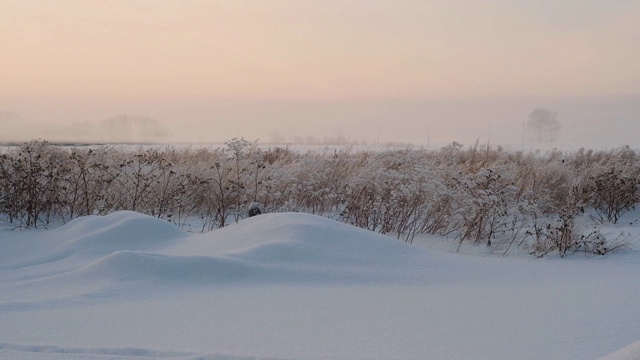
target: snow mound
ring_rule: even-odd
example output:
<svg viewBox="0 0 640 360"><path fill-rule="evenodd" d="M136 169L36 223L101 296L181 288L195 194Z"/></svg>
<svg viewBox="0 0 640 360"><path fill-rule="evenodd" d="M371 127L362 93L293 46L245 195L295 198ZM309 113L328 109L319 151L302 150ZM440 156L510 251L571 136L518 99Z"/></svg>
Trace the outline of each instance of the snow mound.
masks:
<svg viewBox="0 0 640 360"><path fill-rule="evenodd" d="M0 358L4 358L4 354L9 358L33 358L62 359L66 360L73 359L99 359L120 360L143 359L147 360L160 359L203 360L256 360L256 357L244 357L220 354L202 354L190 352L165 351L143 348L91 348L31 345L0 343ZM279 360L273 358L270 360Z"/></svg>
<svg viewBox="0 0 640 360"><path fill-rule="evenodd" d="M173 256L161 254L127 251L117 251L77 270L65 274L59 277L68 280L77 280L100 281L104 280L119 281L141 281L150 285L156 282L165 286L171 282L178 282L183 284L192 283L218 283L232 281L260 273L259 269L248 264L243 264L233 260L219 257L193 256Z"/></svg>
<svg viewBox="0 0 640 360"><path fill-rule="evenodd" d="M186 236L181 232L170 228L166 223L132 213L119 213L114 216L102 218L93 217L72 223L59 230L74 239L66 243L75 253L94 254L93 261L47 279L48 283L55 280L92 282L106 280L118 282L138 282L166 286L173 283L183 285L258 283L334 283L338 284L375 283L409 284L451 281L451 274L459 274L461 265L456 261L448 262L436 257L430 258L429 253L388 237L328 219L307 214L289 213L269 214L251 218L207 234Z"/></svg>
<svg viewBox="0 0 640 360"><path fill-rule="evenodd" d="M607 356L601 358L598 360L636 360L640 359L640 341L631 344Z"/></svg>
<svg viewBox="0 0 640 360"><path fill-rule="evenodd" d="M260 215L205 234L188 234L161 220L130 212L121 212L110 215L80 218L54 231L6 231L0 233L0 359L227 359L250 358L339 359L590 359L605 355L637 340L639 287L635 286L640 267L637 251L602 257L581 257L535 259L449 254L409 245L395 239L314 215L290 213ZM605 359L635 359L640 349L636 342Z"/></svg>
<svg viewBox="0 0 640 360"><path fill-rule="evenodd" d="M0 259L3 260L0 269L17 269L37 265L46 265L67 259L92 261L101 256L105 256L117 251L131 250L140 251L154 250L185 237L188 233L165 221L138 213L127 211L123 211L104 216L89 216L78 218L55 230L48 232L36 232L36 236L30 239L16 239L5 244L4 252Z"/></svg>
<svg viewBox="0 0 640 360"><path fill-rule="evenodd" d="M177 239L187 236L187 232L180 229L169 222L142 214L129 211L123 211L104 216L91 216L78 218L55 231L72 240L66 245L86 252L104 253L121 250L141 250L153 248L169 243Z"/></svg>
<svg viewBox="0 0 640 360"><path fill-rule="evenodd" d="M250 218L216 231L182 241L168 248L171 254L189 256L197 255L220 256L260 269L260 280L269 281L301 282L380 283L432 283L436 281L451 281L453 276L460 273L461 262L453 257L433 256L426 250L417 248L389 237L318 216L300 213L273 213Z"/></svg>

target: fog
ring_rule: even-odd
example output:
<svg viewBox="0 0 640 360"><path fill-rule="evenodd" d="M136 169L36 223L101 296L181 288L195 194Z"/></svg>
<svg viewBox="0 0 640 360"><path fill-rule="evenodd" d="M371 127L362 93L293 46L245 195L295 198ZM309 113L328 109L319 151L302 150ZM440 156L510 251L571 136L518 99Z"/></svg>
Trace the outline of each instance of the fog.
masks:
<svg viewBox="0 0 640 360"><path fill-rule="evenodd" d="M571 149L582 147L598 149L626 145L640 149L640 96L588 98L505 97L468 98L440 100L418 99L389 99L302 101L195 98L112 98L71 97L3 98L0 102L0 142L25 141L38 138L59 142L107 142L220 143L237 136L266 143L302 143L313 144L326 143L377 144L398 143L437 147L455 141L467 145L478 143L512 148L544 146ZM553 144L536 144L530 141L529 131L525 124L530 113L537 107L544 107L557 112L561 127ZM144 130L123 126L115 127L113 119L151 120L157 128Z"/></svg>
<svg viewBox="0 0 640 360"><path fill-rule="evenodd" d="M557 113L562 128L548 146L604 148L627 144L637 149L640 118L640 2L622 0L584 1L369 0L179 1L168 0L100 1L65 0L52 5L48 0L0 0L0 141L22 141L39 138L55 141L108 142L222 142L235 136L267 142L347 143L371 144L402 143L437 146L449 143L506 145L515 148L530 146L522 126L531 112L541 106Z"/></svg>

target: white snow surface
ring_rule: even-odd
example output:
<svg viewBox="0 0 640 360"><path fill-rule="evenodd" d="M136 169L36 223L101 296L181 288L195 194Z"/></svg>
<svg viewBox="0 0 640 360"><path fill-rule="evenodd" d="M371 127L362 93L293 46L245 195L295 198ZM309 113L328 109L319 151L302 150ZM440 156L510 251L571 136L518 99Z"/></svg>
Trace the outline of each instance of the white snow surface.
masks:
<svg viewBox="0 0 640 360"><path fill-rule="evenodd" d="M395 239L316 216L296 213L264 214L206 234L189 234L164 221L131 212L79 218L53 231L14 231L0 229L0 359L428 359L640 359L640 254L635 249L603 257L575 255L564 259L550 257L542 259L454 254L409 245Z"/></svg>

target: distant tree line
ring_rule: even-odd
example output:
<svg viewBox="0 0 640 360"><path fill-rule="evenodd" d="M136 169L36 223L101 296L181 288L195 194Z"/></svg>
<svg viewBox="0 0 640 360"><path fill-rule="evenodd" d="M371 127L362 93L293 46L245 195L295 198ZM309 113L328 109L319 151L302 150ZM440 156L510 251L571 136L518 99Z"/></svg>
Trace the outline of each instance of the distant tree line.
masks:
<svg viewBox="0 0 640 360"><path fill-rule="evenodd" d="M3 125L3 130L0 134L0 142L20 142L33 137L34 133L38 136L44 136L59 142L90 142L131 143L167 141L170 135L169 130L159 121L149 117L133 115L120 115L97 122L80 121L67 125L61 124L29 123L18 115L8 112L0 112L0 121Z"/></svg>
<svg viewBox="0 0 640 360"><path fill-rule="evenodd" d="M300 152L278 147L265 150L243 139L232 139L222 148L141 148L133 150L116 147L60 147L41 141L33 141L10 149L0 156L0 218L18 228L45 227L53 221L67 221L83 215L104 214L120 210L132 210L170 221L180 227L208 231L245 218L251 203L260 203L263 212L304 212L325 216L366 229L395 236L409 243L419 234L438 234L455 238L460 245L467 243L485 244L505 254L517 249L540 257L554 251L560 254L575 251L603 254L622 245L595 230L589 231L579 225L584 218L599 222L616 222L640 202L640 163L638 153L626 147L608 151L579 150L573 153L508 151L498 148L476 146L467 148L455 142L438 150L414 149L354 152L349 149Z"/></svg>

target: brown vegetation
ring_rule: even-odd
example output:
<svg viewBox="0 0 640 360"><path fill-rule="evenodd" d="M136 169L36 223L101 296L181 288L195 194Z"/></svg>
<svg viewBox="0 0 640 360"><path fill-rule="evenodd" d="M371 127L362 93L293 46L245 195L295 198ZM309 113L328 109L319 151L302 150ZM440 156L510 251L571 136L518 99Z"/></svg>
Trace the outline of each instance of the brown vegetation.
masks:
<svg viewBox="0 0 640 360"><path fill-rule="evenodd" d="M82 215L103 214L120 210L133 210L170 221L179 226L211 230L246 217L249 203L259 203L265 212L300 211L326 216L373 231L391 234L410 243L417 234L427 233L453 236L461 242L483 243L505 253L517 248L526 249L538 257L554 251L562 255L575 250L602 253L610 250L601 234L586 236L576 226L576 220L590 212L595 220L614 222L640 202L640 167L637 153L626 147L608 151L579 150L573 153L554 151L545 154L476 146L466 149L455 143L434 151L412 149L353 152L348 149L298 153L282 148L264 150L243 139L232 139L223 148L209 149L176 148L127 150L115 147L87 147L65 148L42 141L33 141L11 149L0 156L0 213L5 220L20 228L46 226L54 219L66 221Z"/></svg>

